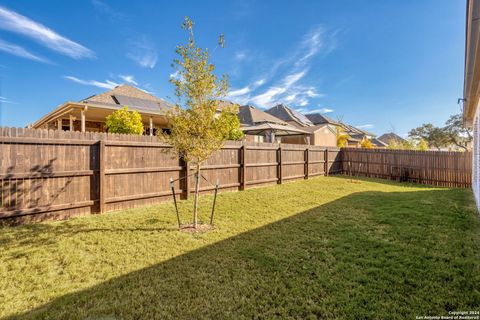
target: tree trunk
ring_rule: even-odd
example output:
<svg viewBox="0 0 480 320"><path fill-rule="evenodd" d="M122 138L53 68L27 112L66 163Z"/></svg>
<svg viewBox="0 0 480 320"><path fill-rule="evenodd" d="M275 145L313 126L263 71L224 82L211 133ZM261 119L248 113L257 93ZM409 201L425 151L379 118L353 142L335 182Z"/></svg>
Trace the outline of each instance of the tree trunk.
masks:
<svg viewBox="0 0 480 320"><path fill-rule="evenodd" d="M195 194L194 203L193 222L194 227L195 229L197 228L198 218L198 202L199 194L200 174L200 164L197 164L196 167L196 175L195 173L196 179Z"/></svg>

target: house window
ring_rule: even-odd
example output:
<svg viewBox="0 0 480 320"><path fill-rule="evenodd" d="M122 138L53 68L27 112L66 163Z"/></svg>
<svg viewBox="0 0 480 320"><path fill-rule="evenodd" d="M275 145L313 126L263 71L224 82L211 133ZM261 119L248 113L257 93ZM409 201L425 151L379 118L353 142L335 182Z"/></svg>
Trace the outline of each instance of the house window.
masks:
<svg viewBox="0 0 480 320"><path fill-rule="evenodd" d="M255 135L254 138L254 142L264 142L264 136Z"/></svg>

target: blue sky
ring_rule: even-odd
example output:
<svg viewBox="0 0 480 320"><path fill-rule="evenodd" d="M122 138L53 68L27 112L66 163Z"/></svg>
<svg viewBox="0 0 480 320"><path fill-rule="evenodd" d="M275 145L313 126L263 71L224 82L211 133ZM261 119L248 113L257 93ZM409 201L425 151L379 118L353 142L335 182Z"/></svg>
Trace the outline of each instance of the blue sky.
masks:
<svg viewBox="0 0 480 320"><path fill-rule="evenodd" d="M218 74L229 74L231 88L230 99L242 103L247 103L265 108L281 102L303 112L319 111L379 134L392 130L401 135L427 121L441 126L450 115L461 111L456 99L462 97L463 79L465 1L438 0L372 1L167 1L136 2L99 0L83 1L26 1L2 0L0 4L0 126L26 126L66 100L79 100L120 83L129 82L172 102L173 88L168 81L173 72L171 65L176 44L185 43L186 35L179 25L187 14L194 21L197 41L202 47L215 48L220 33L225 33L226 47L214 51L211 58L216 65Z"/></svg>

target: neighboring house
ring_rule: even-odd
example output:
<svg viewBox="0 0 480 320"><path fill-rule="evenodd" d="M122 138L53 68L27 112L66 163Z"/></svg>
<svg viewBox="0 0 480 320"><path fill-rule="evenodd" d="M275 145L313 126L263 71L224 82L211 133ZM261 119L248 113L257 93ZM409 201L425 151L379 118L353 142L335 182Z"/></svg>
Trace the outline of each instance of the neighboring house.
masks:
<svg viewBox="0 0 480 320"><path fill-rule="evenodd" d="M377 136L374 134L366 131L347 124L340 121L336 121L332 119L325 115L318 113L306 114L306 117L315 125L323 124L327 124L331 126L335 129L335 135L337 132L337 128L344 134L348 135L347 147L360 148L362 143L366 139L370 139L375 148L385 148L388 146L381 141L375 138Z"/></svg>
<svg viewBox="0 0 480 320"><path fill-rule="evenodd" d="M290 125L286 122L252 106L239 106L238 114L242 130L246 135L246 140L256 142L275 142L308 144L309 133L296 127Z"/></svg>
<svg viewBox="0 0 480 320"><path fill-rule="evenodd" d="M336 126L340 126L340 123L323 114L319 113L310 113L312 114L307 114L305 115L312 123L316 125L319 124L330 124Z"/></svg>
<svg viewBox="0 0 480 320"><path fill-rule="evenodd" d="M464 99L463 112L464 122L467 127L473 127L473 146L472 150L473 158L472 187L475 197L477 205L480 209L480 111L479 113L480 105L480 0L468 0L466 8L466 33L465 58L464 91Z"/></svg>
<svg viewBox="0 0 480 320"><path fill-rule="evenodd" d="M270 114L294 126L301 128L311 126L315 124L304 115L297 111L283 104L279 104L275 106L265 111L265 112Z"/></svg>
<svg viewBox="0 0 480 320"><path fill-rule="evenodd" d="M388 144L377 138L372 138L370 139L375 148L380 149L386 149L388 146Z"/></svg>
<svg viewBox="0 0 480 320"><path fill-rule="evenodd" d="M314 123L305 115L283 104L279 104L275 106L265 111L265 112L282 120L291 125L301 129L309 133L309 138L305 141L300 141L298 137L296 138L290 137L282 141L288 143L308 144L322 146L329 146L336 147L336 132L335 125L331 125L328 121L323 121L319 123Z"/></svg>
<svg viewBox="0 0 480 320"><path fill-rule="evenodd" d="M388 145L393 142L394 142L398 145L400 145L406 142L407 141L398 135L392 132L389 133L386 133L377 138L379 139L378 140Z"/></svg>
<svg viewBox="0 0 480 320"><path fill-rule="evenodd" d="M363 142L368 139L372 142L375 147L382 148L386 148L381 143L375 140L376 135L374 134L358 128L344 123L343 122L339 122L342 129L343 134L347 134L349 138L348 137L347 146L349 147L360 148Z"/></svg>
<svg viewBox="0 0 480 320"><path fill-rule="evenodd" d="M310 139L310 144L313 145L322 146L337 147L337 135L335 126L325 123L302 128L311 134Z"/></svg>
<svg viewBox="0 0 480 320"><path fill-rule="evenodd" d="M41 119L28 126L32 128L42 128L86 132L84 131L105 132L105 120L107 116L126 105L131 111L135 110L141 114L144 125L147 134L153 135L157 128L162 129L168 128L168 122L166 116L166 112L173 107L171 104L144 91L130 85L124 84L102 93L88 97L78 102L67 101L44 116Z"/></svg>

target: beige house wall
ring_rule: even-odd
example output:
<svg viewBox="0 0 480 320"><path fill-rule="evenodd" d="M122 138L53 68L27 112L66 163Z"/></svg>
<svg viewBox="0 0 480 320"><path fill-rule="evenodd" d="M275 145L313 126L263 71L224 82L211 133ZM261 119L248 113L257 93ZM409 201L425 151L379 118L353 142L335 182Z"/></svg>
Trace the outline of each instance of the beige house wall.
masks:
<svg viewBox="0 0 480 320"><path fill-rule="evenodd" d="M311 140L311 144L313 145L320 146L324 146L337 147L336 134L330 130L326 127L320 129L313 134Z"/></svg>
<svg viewBox="0 0 480 320"><path fill-rule="evenodd" d="M303 145L307 144L307 138L303 135L296 135L294 136L287 136L281 137L281 141L282 143L297 144L303 144Z"/></svg>

